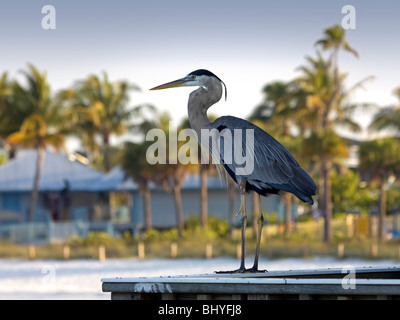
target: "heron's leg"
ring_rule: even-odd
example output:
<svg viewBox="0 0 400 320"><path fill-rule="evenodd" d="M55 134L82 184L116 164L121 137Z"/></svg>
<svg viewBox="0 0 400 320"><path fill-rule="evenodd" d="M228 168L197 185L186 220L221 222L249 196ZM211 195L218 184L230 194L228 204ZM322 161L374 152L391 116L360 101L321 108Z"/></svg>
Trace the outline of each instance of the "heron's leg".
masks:
<svg viewBox="0 0 400 320"><path fill-rule="evenodd" d="M215 273L243 273L247 271L245 268L245 237L247 221L246 207L245 200L245 192L246 180L244 179L239 182L239 189L241 196L241 204L240 208L241 220L241 258L240 265L239 269L232 271L219 271Z"/></svg>
<svg viewBox="0 0 400 320"><path fill-rule="evenodd" d="M252 268L247 270L247 271L252 272L266 272L263 270L264 271L259 271L258 268L258 263L260 248L261 237L264 219L263 216L261 204L261 200L260 195L258 195L259 209L259 213L257 223L258 227L257 238L256 251L255 255L254 264Z"/></svg>
<svg viewBox="0 0 400 320"><path fill-rule="evenodd" d="M241 194L241 206L240 210L241 216L241 257L240 266L238 270L238 272L244 272L245 270L245 237L247 221L246 207L245 202L245 194Z"/></svg>

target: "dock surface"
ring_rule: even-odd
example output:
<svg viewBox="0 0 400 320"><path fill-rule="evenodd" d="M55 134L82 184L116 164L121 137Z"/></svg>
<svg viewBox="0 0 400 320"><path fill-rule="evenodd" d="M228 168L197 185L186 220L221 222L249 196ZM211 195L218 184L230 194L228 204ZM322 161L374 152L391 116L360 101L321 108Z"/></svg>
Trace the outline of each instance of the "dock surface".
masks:
<svg viewBox="0 0 400 320"><path fill-rule="evenodd" d="M222 299L229 300L274 300L289 299L302 300L325 299L400 299L400 266L393 267L334 268L276 271L252 274L211 274L158 277L114 278L108 278L102 279L102 286L103 292L110 292L112 300L218 300Z"/></svg>

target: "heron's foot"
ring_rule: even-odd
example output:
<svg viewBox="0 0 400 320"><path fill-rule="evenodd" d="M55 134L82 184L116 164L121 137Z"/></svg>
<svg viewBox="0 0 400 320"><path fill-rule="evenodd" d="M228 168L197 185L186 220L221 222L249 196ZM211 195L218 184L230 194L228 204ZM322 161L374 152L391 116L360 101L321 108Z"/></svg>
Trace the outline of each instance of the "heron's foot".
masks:
<svg viewBox="0 0 400 320"><path fill-rule="evenodd" d="M220 274L230 274L245 273L247 269L243 268L241 268L231 271L215 271L215 273Z"/></svg>
<svg viewBox="0 0 400 320"><path fill-rule="evenodd" d="M266 269L262 270L260 270L256 267L252 266L254 267L245 270L246 273L267 273L268 271Z"/></svg>
<svg viewBox="0 0 400 320"><path fill-rule="evenodd" d="M215 271L215 273L220 274L230 274L247 273L265 273L269 271L265 270L258 270L257 268L251 267L253 268L244 269L246 268L240 268L236 270L230 271Z"/></svg>

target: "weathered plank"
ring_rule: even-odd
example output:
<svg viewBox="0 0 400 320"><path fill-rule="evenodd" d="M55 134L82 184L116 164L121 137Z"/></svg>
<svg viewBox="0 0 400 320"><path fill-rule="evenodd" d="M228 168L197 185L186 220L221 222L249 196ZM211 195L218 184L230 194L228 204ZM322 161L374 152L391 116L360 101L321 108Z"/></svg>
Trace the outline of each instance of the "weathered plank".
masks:
<svg viewBox="0 0 400 320"><path fill-rule="evenodd" d="M342 285L342 279L291 279L289 278L259 279L237 278L239 279L225 278L187 278L183 279L171 278L130 278L128 279L103 279L103 292L110 292L158 293L162 294L167 293L185 293L208 294L212 293L245 294L350 294L364 294L387 295L400 294L400 280L382 279L362 279L356 280L356 284L354 289L345 289Z"/></svg>
<svg viewBox="0 0 400 320"><path fill-rule="evenodd" d="M359 296L359 298L389 299L395 297L400 298L400 269L396 268L359 268L354 270L354 282L348 283L344 273L339 269L297 270L279 271L256 274L216 274L164 277L118 278L102 279L104 292L112 292L111 299L120 299L129 298L129 292L131 299L150 299L154 298L169 299L187 298L192 299L216 299L222 296L232 299L270 299L283 298L312 299L325 297L334 299L349 298Z"/></svg>

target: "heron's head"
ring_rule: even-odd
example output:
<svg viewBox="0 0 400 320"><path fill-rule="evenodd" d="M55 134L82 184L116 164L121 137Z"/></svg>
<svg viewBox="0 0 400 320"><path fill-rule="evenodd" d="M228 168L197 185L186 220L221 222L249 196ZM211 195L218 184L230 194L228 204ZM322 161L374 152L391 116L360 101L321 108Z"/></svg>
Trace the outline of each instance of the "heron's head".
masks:
<svg viewBox="0 0 400 320"><path fill-rule="evenodd" d="M225 100L227 96L227 92L226 87L223 81L210 71L204 69L200 69L190 73L184 77L180 79L160 85L150 89L151 90L157 90L177 87L192 86L199 86L203 87L207 89L210 79L213 78L217 80L224 85L225 89Z"/></svg>

